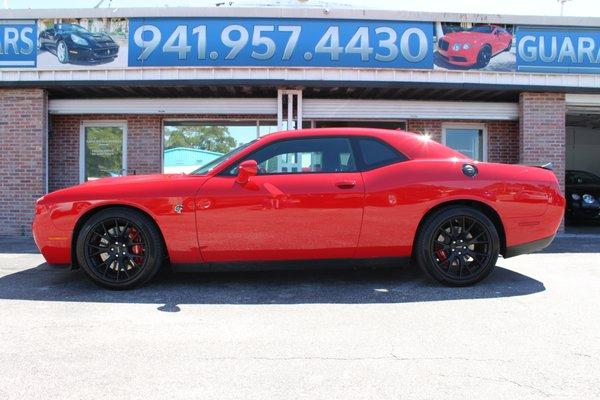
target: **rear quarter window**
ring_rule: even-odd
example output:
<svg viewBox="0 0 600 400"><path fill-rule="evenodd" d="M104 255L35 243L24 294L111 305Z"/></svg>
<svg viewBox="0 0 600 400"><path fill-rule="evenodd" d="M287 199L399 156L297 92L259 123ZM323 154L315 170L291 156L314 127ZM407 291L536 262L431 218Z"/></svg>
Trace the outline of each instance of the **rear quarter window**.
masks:
<svg viewBox="0 0 600 400"><path fill-rule="evenodd" d="M358 150L365 168L366 169L372 169L391 164L406 161L408 158L386 143L376 139L368 138L359 138L357 141Z"/></svg>

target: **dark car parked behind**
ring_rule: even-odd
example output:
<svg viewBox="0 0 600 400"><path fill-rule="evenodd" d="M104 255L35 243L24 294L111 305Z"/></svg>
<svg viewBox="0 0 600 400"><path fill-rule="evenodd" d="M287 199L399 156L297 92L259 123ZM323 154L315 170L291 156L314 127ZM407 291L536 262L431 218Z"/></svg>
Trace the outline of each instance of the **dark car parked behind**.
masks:
<svg viewBox="0 0 600 400"><path fill-rule="evenodd" d="M40 32L38 44L40 49L46 50L56 55L56 56L61 63L70 63L74 61L94 63L112 62L118 55L119 46L107 33L93 33L78 25L73 24L59 23L50 28Z"/></svg>
<svg viewBox="0 0 600 400"><path fill-rule="evenodd" d="M600 221L600 177L589 172L576 170L566 170L566 197L567 201L566 216L567 219L588 220L596 220Z"/></svg>

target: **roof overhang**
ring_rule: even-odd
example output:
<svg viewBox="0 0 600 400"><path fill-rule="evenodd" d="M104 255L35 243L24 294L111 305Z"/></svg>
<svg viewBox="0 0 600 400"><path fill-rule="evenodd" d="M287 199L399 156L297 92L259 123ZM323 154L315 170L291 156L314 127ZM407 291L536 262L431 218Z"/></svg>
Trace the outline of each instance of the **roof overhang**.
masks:
<svg viewBox="0 0 600 400"><path fill-rule="evenodd" d="M147 17L251 17L274 18L312 18L378 20L460 22L506 24L594 27L600 26L600 17L576 17L521 15L432 12L374 9L305 7L141 7L139 8L89 8L63 9L59 8L51 9L13 9L3 10L2 19L72 18Z"/></svg>
<svg viewBox="0 0 600 400"><path fill-rule="evenodd" d="M512 72L477 71L385 69L335 68L227 67L163 67L159 68L146 67L138 68L83 69L71 70L0 70L0 86L41 86L57 84L75 84L79 82L84 85L118 84L142 82L148 84L165 83L176 83L181 85L216 84L233 84L240 83L253 84L339 86L343 84L354 85L410 85L431 84L457 88L496 88L501 87L522 90L569 91L578 89L596 91L600 89L600 75L522 73Z"/></svg>

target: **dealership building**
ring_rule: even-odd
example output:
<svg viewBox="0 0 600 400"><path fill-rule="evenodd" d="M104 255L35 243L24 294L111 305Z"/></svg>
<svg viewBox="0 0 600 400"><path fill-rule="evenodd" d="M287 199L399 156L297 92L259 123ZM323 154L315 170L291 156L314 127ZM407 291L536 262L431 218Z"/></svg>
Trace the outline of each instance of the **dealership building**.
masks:
<svg viewBox="0 0 600 400"><path fill-rule="evenodd" d="M1 10L0 19L0 235L29 235L34 201L45 193L93 179L128 174L188 172L239 145L276 130L305 127L364 126L406 130L426 135L480 161L537 165L551 162L564 190L566 170L580 170L600 175L600 18L548 17L312 8L213 8L125 8L111 9ZM302 167L299 160L289 160L289 170Z"/></svg>

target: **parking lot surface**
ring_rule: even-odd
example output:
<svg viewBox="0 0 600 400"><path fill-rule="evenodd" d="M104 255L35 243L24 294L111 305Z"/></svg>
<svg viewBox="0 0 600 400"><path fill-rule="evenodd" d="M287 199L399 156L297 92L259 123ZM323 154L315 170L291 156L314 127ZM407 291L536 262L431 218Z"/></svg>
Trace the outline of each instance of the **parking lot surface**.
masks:
<svg viewBox="0 0 600 400"><path fill-rule="evenodd" d="M0 399L88 399L97 398L190 399L400 399L528 398L587 399L600 398L600 236L566 236L556 239L552 246L542 253L499 260L496 270L482 284L466 288L446 288L427 280L414 268L318 270L161 275L147 287L125 292L106 291L90 283L82 272L48 266L29 240L0 239Z"/></svg>

